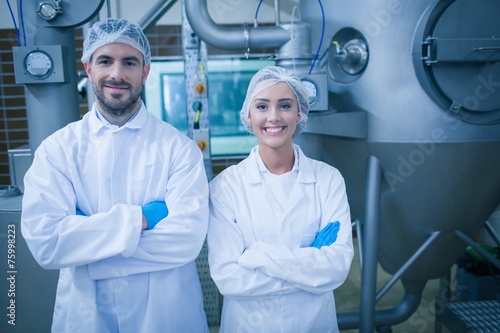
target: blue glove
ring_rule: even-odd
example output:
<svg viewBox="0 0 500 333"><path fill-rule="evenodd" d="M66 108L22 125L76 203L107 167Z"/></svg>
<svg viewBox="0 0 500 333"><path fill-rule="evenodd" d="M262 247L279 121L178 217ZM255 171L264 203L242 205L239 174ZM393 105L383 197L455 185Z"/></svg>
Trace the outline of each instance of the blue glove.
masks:
<svg viewBox="0 0 500 333"><path fill-rule="evenodd" d="M85 216L87 216L78 208L76 208L76 215Z"/></svg>
<svg viewBox="0 0 500 333"><path fill-rule="evenodd" d="M155 201L142 206L142 212L146 219L148 224L147 230L153 229L159 221L163 219L168 216L168 210L166 205L164 201Z"/></svg>
<svg viewBox="0 0 500 333"><path fill-rule="evenodd" d="M337 222L330 222L319 232L314 241L311 245L311 247L315 247L319 249L323 246L328 246L332 244L336 241L338 232L340 227L340 225L339 221L335 221Z"/></svg>

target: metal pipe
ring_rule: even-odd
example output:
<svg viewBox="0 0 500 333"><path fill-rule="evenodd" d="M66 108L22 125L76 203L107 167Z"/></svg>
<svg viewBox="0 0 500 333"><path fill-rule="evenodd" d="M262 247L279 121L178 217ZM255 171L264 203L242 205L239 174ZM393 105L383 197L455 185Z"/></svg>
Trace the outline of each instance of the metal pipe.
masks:
<svg viewBox="0 0 500 333"><path fill-rule="evenodd" d="M110 0L107 0L106 3L106 12L107 16L105 17L110 18L112 17L111 10L111 5Z"/></svg>
<svg viewBox="0 0 500 333"><path fill-rule="evenodd" d="M491 254L482 248L482 247L460 230L456 230L455 233L458 237L475 249L483 258L496 267L500 269L500 260L497 259Z"/></svg>
<svg viewBox="0 0 500 333"><path fill-rule="evenodd" d="M37 149L41 142L48 136L69 123L80 119L79 100L77 86L75 54L74 41L75 40L74 29L62 29L42 27L39 26L37 31L33 34L34 38L30 41L28 45L61 45L65 47L65 57L73 61L68 61L66 70L70 73L68 82L39 84L29 84L25 85L25 95L28 127L29 131L29 145L33 153Z"/></svg>
<svg viewBox="0 0 500 333"><path fill-rule="evenodd" d="M361 223L359 220L355 220L354 224L355 224L357 236L358 242L357 240L358 248L358 253L360 254L359 259L359 270L362 271L363 265L363 256L361 255L363 252L363 246L361 238L362 236L362 232Z"/></svg>
<svg viewBox="0 0 500 333"><path fill-rule="evenodd" d="M240 28L230 28L217 25L210 16L207 6L207 0L185 0L185 6L186 16L192 29L202 40L208 44L221 49L232 50L238 50L259 49L278 48L290 40L290 32L278 26L252 27L245 25Z"/></svg>
<svg viewBox="0 0 500 333"><path fill-rule="evenodd" d="M385 294L397 281L404 273L420 256L437 238L441 233L441 231L433 231L429 237L401 267L391 278L381 289L377 294L375 299L377 303Z"/></svg>
<svg viewBox="0 0 500 333"><path fill-rule="evenodd" d="M280 21L280 9L279 0L275 0L274 2L275 16L276 26L279 26L281 24Z"/></svg>
<svg viewBox="0 0 500 333"><path fill-rule="evenodd" d="M496 232L491 225L489 221L486 221L484 226L487 231L492 238L499 247L500 245L500 240L499 236Z"/></svg>
<svg viewBox="0 0 500 333"><path fill-rule="evenodd" d="M374 311L374 317L373 326L369 328L369 332L373 332L374 327L386 326L390 326L394 324L400 323L408 319L417 309L420 303L422 291L425 286L426 281L403 281L405 289L405 293L401 301L394 308ZM359 328L363 323L363 317L361 312L353 312L351 313L341 313L337 314L338 321L340 330L355 329ZM363 332L360 328L359 332Z"/></svg>
<svg viewBox="0 0 500 333"><path fill-rule="evenodd" d="M365 245L363 255L363 268L361 274L361 278L363 282L361 286L361 319L360 332L373 332L375 313L375 302L377 268L378 230L380 211L380 192L382 175L381 166L378 160L375 156L369 156L367 167L367 178L366 199L365 220L363 238Z"/></svg>
<svg viewBox="0 0 500 333"><path fill-rule="evenodd" d="M138 23L142 29L145 33L152 27L153 27L160 18L178 1L176 0L172 0L168 1L162 0L158 0L156 4L150 9Z"/></svg>

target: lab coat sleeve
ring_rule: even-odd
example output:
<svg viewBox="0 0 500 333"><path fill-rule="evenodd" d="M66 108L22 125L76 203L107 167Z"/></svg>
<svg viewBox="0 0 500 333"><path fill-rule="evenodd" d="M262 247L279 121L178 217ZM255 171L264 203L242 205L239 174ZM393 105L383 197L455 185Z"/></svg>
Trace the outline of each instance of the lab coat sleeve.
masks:
<svg viewBox="0 0 500 333"><path fill-rule="evenodd" d="M65 153L59 150L58 145L51 144L50 140L41 144L35 154L32 165L26 174L24 181L25 186L22 207L21 231L36 261L43 267L47 269L58 269L66 267L83 265L116 255L131 256L135 251L140 239L142 212L140 206L119 204L113 207L107 212L96 214L91 217L75 216L76 200L72 183L69 175L72 171L65 162ZM103 223L112 217L115 223Z"/></svg>
<svg viewBox="0 0 500 333"><path fill-rule="evenodd" d="M268 244L259 241L251 245L238 259L239 265L248 269L254 269L272 277L281 279L301 289L314 293L321 294L335 289L341 285L347 277L353 257L352 236L352 229L344 182L337 179L331 184L323 214L325 218L322 223L322 228L330 221L341 221L337 239L331 246L325 246L320 249L309 247L292 249L286 245L280 244Z"/></svg>
<svg viewBox="0 0 500 333"><path fill-rule="evenodd" d="M208 260L212 279L213 279L222 295L234 297L245 296L256 296L286 294L298 290L293 285L278 277L274 277L264 273L263 271L241 266L238 261L244 250L244 238L235 220L232 210L228 208L227 201L228 203L227 193L218 190L214 187L210 187L210 222L207 236L208 250Z"/></svg>
<svg viewBox="0 0 500 333"><path fill-rule="evenodd" d="M89 274L92 279L101 279L124 276L140 273L170 269L182 266L196 259L202 247L206 236L208 225L208 182L201 152L194 142L189 141L179 153L171 167L172 171L168 181L165 199L169 212L167 217L160 221L153 229L142 231L137 248L130 256L119 255L94 262L89 265Z"/></svg>

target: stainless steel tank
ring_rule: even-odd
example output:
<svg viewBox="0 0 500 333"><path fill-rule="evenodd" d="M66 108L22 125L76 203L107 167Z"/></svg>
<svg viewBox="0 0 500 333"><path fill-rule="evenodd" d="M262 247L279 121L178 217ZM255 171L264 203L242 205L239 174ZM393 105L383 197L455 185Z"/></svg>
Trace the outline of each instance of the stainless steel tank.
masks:
<svg viewBox="0 0 500 333"><path fill-rule="evenodd" d="M328 73L329 106L333 109L330 123L331 133L326 128L328 116L313 113L308 131L297 140L307 154L336 166L345 177L353 218L367 224L377 221L376 229L370 229L375 238L376 258L364 258L365 266L377 260L385 271L401 278L405 291L404 299L391 311L379 311L366 315L375 305L370 295L375 294L375 286L369 272L363 276L361 313L338 314L340 328L361 327L364 332L375 326L388 326L404 320L416 310L423 287L427 280L445 276L467 246L462 237L474 238L500 201L500 51L500 22L496 16L500 11L500 2L492 0L481 1L481 5L472 0L413 1L385 0L323 1L326 21L323 52L327 54L325 67ZM335 113L345 114L344 118L360 113L366 116L364 135L336 135ZM318 6L308 1L301 1L299 9L303 20L311 25L312 45L318 45L322 27L321 14ZM373 181L368 179L367 162L375 160L379 165L380 179L377 208L371 210L367 186ZM359 128L359 124L353 121L341 126Z"/></svg>
<svg viewBox="0 0 500 333"><path fill-rule="evenodd" d="M334 46L330 48L328 64L330 100L334 109L346 112L361 110L367 114L366 139L353 139L324 135L306 134L300 142L305 150L338 167L346 179L354 218L364 219L366 172L366 161L369 156L375 156L380 162L383 173L379 237L379 259L383 269L392 274L421 246L433 231L441 231L440 236L404 274L405 278L423 280L441 277L447 272L466 246L454 233L457 229L474 238L500 201L500 22L496 16L500 11L500 2L492 0L481 1L481 6L471 0L443 1L354 0L323 2L326 19L324 43L344 44L355 39L364 40L368 50L368 60L363 72L350 75L336 62ZM321 26L319 9L308 1L302 1L300 7L301 18L311 25L313 45L318 43Z"/></svg>

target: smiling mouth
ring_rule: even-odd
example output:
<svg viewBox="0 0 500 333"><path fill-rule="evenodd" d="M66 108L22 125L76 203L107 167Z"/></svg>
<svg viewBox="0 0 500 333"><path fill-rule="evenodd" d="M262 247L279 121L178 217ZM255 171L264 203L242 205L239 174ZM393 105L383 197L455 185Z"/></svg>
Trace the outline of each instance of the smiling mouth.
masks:
<svg viewBox="0 0 500 333"><path fill-rule="evenodd" d="M103 87L114 91L117 92L122 92L126 90L130 89L130 85L125 82L111 81L107 81L102 83Z"/></svg>
<svg viewBox="0 0 500 333"><path fill-rule="evenodd" d="M109 89L116 90L128 90L128 86L124 86L110 85L105 84L104 87Z"/></svg>
<svg viewBox="0 0 500 333"><path fill-rule="evenodd" d="M269 128L264 128L264 130L265 132L270 134L274 134L282 132L285 128L286 127L267 127Z"/></svg>

